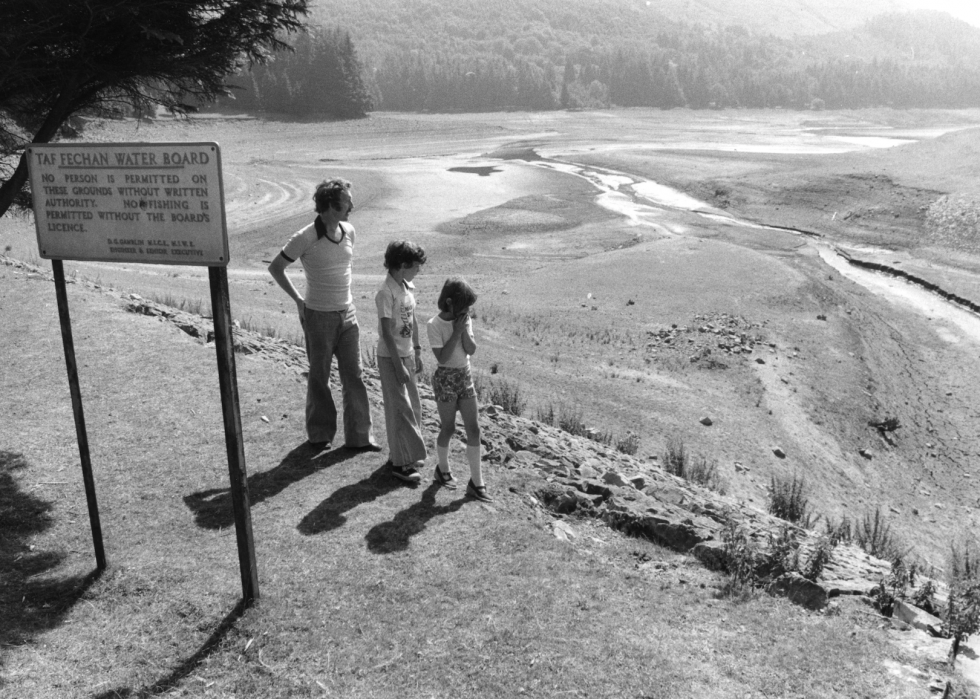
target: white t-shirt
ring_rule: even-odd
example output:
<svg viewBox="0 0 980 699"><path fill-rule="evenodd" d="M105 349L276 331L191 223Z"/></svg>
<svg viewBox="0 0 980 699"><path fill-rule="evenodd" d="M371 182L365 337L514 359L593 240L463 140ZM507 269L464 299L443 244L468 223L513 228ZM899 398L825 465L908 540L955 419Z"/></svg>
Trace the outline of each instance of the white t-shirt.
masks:
<svg viewBox="0 0 980 699"><path fill-rule="evenodd" d="M383 323L386 318L393 318L395 322L394 338L399 357L408 357L414 355L413 339L414 317L416 302L413 294L414 286L411 282L400 283L387 273L384 280L375 297L379 325L378 330L379 335L377 357L391 357L388 346L383 337Z"/></svg>
<svg viewBox="0 0 980 699"><path fill-rule="evenodd" d="M427 335L431 349L437 349L444 347L453 333L453 321L441 319L437 314L427 322ZM461 337L457 342L448 360L438 365L449 368L464 368L469 366L469 357L464 351ZM467 316L465 332L472 334L472 320Z"/></svg>
<svg viewBox="0 0 980 699"><path fill-rule="evenodd" d="M336 243L325 235L325 226L319 216L316 220L292 236L283 248L281 253L291 262L300 259L306 276L305 306L318 311L345 311L352 305L351 276L355 232L352 225L341 223L342 238Z"/></svg>

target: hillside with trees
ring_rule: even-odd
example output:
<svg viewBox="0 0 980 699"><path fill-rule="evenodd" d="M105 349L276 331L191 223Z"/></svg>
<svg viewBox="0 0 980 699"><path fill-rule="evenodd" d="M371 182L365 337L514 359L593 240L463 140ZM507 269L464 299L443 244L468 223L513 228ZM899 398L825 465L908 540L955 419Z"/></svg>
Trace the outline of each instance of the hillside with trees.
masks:
<svg viewBox="0 0 980 699"><path fill-rule="evenodd" d="M314 114L331 116L337 118L363 118L372 105L372 99L366 88L363 67L359 60L349 33L337 29L313 30L295 35L292 44L293 51L280 53L274 61L256 66L229 79L228 83L233 87L233 99L224 98L218 101L220 106L246 111L273 111L298 116Z"/></svg>
<svg viewBox="0 0 980 699"><path fill-rule="evenodd" d="M786 3L779 16L799 16L800 35L792 39L761 31L764 6L752 0L732 4L731 23L723 23L715 0L688 0L705 10L705 23L684 21L697 13L669 16L670 3L620 0L502 0L490 14L478 0L406 0L395 5L379 0L363 0L356 4L322 0L312 10L312 23L322 22L331 28L314 32L297 44L297 52L240 77L237 109L356 116L372 109L406 111L475 111L621 107L690 108L858 108L878 106L960 108L980 105L980 30L939 11L871 13L896 5L890 0L874 0L849 13L833 11L839 1ZM341 85L333 88L322 69L327 56L343 69L335 73ZM803 35L805 31L829 27L835 31ZM833 26L831 17L847 18L845 26Z"/></svg>

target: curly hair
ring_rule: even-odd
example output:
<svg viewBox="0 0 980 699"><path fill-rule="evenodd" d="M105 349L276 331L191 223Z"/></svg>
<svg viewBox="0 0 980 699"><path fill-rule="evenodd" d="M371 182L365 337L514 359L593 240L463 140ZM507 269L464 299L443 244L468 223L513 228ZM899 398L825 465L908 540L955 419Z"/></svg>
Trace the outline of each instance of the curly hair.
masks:
<svg viewBox="0 0 980 699"><path fill-rule="evenodd" d="M401 269L405 266L409 266L416 262L423 265L426 261L426 255L422 247L409 241L393 241L387 246L384 257L384 268L391 270L396 270Z"/></svg>
<svg viewBox="0 0 980 699"><path fill-rule="evenodd" d="M340 193L343 191L349 191L351 187L351 182L341 178L334 178L329 180L326 180L317 185L313 198L316 212L321 213L332 207L337 207L340 203Z"/></svg>
<svg viewBox="0 0 980 699"><path fill-rule="evenodd" d="M471 286L461 277L456 276L446 280L441 292L437 303L439 310L444 312L457 311L467 308L473 305L477 299L477 295Z"/></svg>

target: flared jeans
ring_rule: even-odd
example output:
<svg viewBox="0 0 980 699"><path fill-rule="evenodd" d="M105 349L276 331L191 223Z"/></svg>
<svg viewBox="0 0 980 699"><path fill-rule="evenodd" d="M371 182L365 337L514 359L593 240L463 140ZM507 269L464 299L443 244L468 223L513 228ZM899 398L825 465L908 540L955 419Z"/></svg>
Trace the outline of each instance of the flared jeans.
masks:
<svg viewBox="0 0 980 699"><path fill-rule="evenodd" d="M378 356L377 360L382 387L390 461L397 467L411 465L425 460L427 453L421 432L422 426L421 404L415 374L415 357L394 358ZM397 379L394 367L395 360L401 362L409 376L407 384L400 384Z"/></svg>
<svg viewBox="0 0 980 699"><path fill-rule="evenodd" d="M337 432L337 411L329 384L333 357L336 356L342 394L345 445L353 447L364 446L372 442L372 421L367 391L363 381L358 326L355 309L352 304L347 310L324 312L306 308L304 323L307 355L310 367L307 386L306 415L307 438L312 442L332 442Z"/></svg>

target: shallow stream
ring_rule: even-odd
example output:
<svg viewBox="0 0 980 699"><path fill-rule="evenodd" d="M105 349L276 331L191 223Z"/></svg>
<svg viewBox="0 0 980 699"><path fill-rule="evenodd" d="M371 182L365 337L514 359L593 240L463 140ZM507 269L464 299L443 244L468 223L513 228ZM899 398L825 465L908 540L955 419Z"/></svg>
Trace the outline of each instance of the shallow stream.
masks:
<svg viewBox="0 0 980 699"><path fill-rule="evenodd" d="M980 315L935 293L908 281L852 265L836 245L821 240L818 235L805 231L764 225L740 219L682 192L656 182L637 178L626 173L575 163L556 155L526 162L533 166L550 169L588 180L599 192L596 203L627 219L632 225L649 227L666 236L684 235L690 228L690 216L694 215L717 224L768 230L787 235L799 236L829 266L848 279L873 293L920 314L933 323L937 334L948 342L957 343L967 341L980 345ZM903 138L884 138L876 136L837 138L821 152L840 152L841 142L851 144L850 150L893 146L913 140L912 133ZM798 145L798 150L790 151L788 145L771 146L780 152L815 152L816 144ZM914 134L918 138L935 136L941 132L931 131ZM864 247L863 252L884 253L888 251ZM764 148L763 144L753 144L754 149ZM641 148L651 148L653 144L641 144ZM729 149L738 150L736 146L728 144Z"/></svg>

